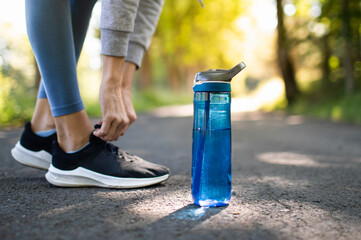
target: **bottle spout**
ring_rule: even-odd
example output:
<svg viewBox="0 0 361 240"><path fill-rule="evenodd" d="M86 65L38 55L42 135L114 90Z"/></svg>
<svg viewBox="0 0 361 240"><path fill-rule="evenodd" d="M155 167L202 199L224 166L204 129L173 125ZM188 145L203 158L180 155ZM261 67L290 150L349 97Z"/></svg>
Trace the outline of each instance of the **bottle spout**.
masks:
<svg viewBox="0 0 361 240"><path fill-rule="evenodd" d="M234 76L235 76L246 67L245 63L241 62L232 68L228 70L222 69L211 69L207 71L197 73L195 79L195 84L207 81L213 81L230 82Z"/></svg>
<svg viewBox="0 0 361 240"><path fill-rule="evenodd" d="M229 79L231 79L244 69L246 66L244 62L242 62L238 64L232 68L226 71L225 74L227 74Z"/></svg>

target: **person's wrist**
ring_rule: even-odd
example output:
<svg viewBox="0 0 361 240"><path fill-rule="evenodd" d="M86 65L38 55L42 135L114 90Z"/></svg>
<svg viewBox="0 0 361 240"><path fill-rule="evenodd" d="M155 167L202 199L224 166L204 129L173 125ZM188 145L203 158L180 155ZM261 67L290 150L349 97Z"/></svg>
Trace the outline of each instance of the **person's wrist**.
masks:
<svg viewBox="0 0 361 240"><path fill-rule="evenodd" d="M130 92L132 88L132 84L135 71L136 71L137 67L134 63L130 62L126 62L125 65L123 72L122 89L125 91Z"/></svg>
<svg viewBox="0 0 361 240"><path fill-rule="evenodd" d="M122 86L122 73L124 65L124 57L119 57L103 55L103 64L102 81L102 85L109 85L112 87L118 87Z"/></svg>
<svg viewBox="0 0 361 240"><path fill-rule="evenodd" d="M99 93L103 95L112 95L116 94L118 95L122 93L123 91L121 86L122 85L117 82L113 80L109 79L105 80L104 78L100 86Z"/></svg>
<svg viewBox="0 0 361 240"><path fill-rule="evenodd" d="M132 85L125 85L123 84L121 88L123 90L121 91L127 94L130 94L131 92Z"/></svg>
<svg viewBox="0 0 361 240"><path fill-rule="evenodd" d="M114 88L122 87L122 80L120 74L117 76L107 76L102 78L101 87Z"/></svg>

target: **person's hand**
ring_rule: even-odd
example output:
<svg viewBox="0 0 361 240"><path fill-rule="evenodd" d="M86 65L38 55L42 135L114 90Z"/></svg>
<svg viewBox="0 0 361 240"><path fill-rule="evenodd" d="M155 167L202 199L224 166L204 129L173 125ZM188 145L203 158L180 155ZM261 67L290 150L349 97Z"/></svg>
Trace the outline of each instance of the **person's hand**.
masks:
<svg viewBox="0 0 361 240"><path fill-rule="evenodd" d="M129 125L129 120L127 112L124 103L122 92L120 87L113 87L105 85L101 86L100 91L99 97L102 114L101 128L95 130L94 135L100 138L105 141L113 141L118 140L120 136L124 134Z"/></svg>
<svg viewBox="0 0 361 240"><path fill-rule="evenodd" d="M129 120L124 103L122 92L123 69L125 61L123 57L117 57L103 55L103 69L102 82L100 87L99 98L102 114L101 128L94 130L93 134L98 137L105 141L111 141L118 140L120 136L124 134L129 124Z"/></svg>

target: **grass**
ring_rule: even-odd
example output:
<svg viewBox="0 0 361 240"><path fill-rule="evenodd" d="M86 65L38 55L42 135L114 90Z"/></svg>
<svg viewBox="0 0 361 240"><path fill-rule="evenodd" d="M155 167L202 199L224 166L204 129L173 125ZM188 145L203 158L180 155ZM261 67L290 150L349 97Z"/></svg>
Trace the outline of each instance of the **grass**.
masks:
<svg viewBox="0 0 361 240"><path fill-rule="evenodd" d="M175 105L188 104L192 103L193 99L192 94L183 92L175 93L171 91L167 90L162 91L160 90L147 90L149 91L144 91L133 94L133 101L134 107L137 112L141 112L148 111L157 107L164 106Z"/></svg>
<svg viewBox="0 0 361 240"><path fill-rule="evenodd" d="M285 109L288 113L293 114L300 114L318 118L321 119L325 119L335 121L339 121L351 123L361 124L361 92L357 92L349 94L344 93L339 91L324 91L324 94L316 94L316 92L307 93L300 97L294 105L290 106Z"/></svg>

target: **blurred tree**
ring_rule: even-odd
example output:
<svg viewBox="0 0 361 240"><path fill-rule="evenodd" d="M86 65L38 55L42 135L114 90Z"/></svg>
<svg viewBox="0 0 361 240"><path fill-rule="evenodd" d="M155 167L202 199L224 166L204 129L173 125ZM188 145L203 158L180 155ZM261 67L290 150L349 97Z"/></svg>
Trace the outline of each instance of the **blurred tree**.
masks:
<svg viewBox="0 0 361 240"><path fill-rule="evenodd" d="M360 25L361 21L361 2L358 0L314 0L305 1L297 0L277 0L278 18L278 32L279 60L282 61L282 48L283 50L283 63L280 62L280 67L283 72L287 69L285 62L287 62L287 55L295 61L289 65L288 71L291 76L292 66L296 65L298 70L306 74L300 74L298 79L300 84L308 78L308 81L320 80L320 90L324 93L331 89L335 92L339 86L343 86L344 91L348 94L359 89L361 81L361 69L357 66L361 65L361 29ZM285 8L290 5L298 10L288 16L284 16ZM288 90L286 84L286 95ZM287 29L292 29L292 31L287 31Z"/></svg>
<svg viewBox="0 0 361 240"><path fill-rule="evenodd" d="M328 33L321 37L320 45L321 47L322 61L321 65L322 71L322 88L326 90L330 89L331 82L330 81L330 71L329 60L331 56L331 51L329 41L329 35Z"/></svg>
<svg viewBox="0 0 361 240"><path fill-rule="evenodd" d="M285 86L286 96L288 103L290 104L294 103L295 100L299 94L299 90L296 81L295 77L294 64L292 60L290 55L289 44L288 40L287 33L284 22L284 13L283 9L282 0L276 0L277 8L277 17L278 21L277 30L278 34L277 47L277 52L279 65L283 78Z"/></svg>
<svg viewBox="0 0 361 240"><path fill-rule="evenodd" d="M342 24L342 32L341 36L342 40L342 47L344 48L344 52L342 57L345 70L345 89L347 93L349 93L353 91L355 86L353 74L353 63L351 51L352 51L352 42L351 31L352 33L351 26L351 20L352 16L350 16L350 1L348 0L343 0L341 1L342 7L341 6L342 12L341 11Z"/></svg>
<svg viewBox="0 0 361 240"><path fill-rule="evenodd" d="M0 31L0 126L6 124L14 124L22 122L26 119L30 118L32 113L36 96L34 86L34 71L33 67L34 63L34 59L26 36L20 35L16 32L11 24L5 23L1 23L0 28L4 31Z"/></svg>
<svg viewBox="0 0 361 240"><path fill-rule="evenodd" d="M360 41L361 29L360 25L361 21L361 2L358 0L344 0L340 1L332 0L322 0L322 13L317 20L318 23L325 25L327 31L323 37L323 38L327 38L328 50L324 49L324 77L332 78L327 72L326 62L328 63L332 74L336 74L338 76L338 80L343 82L345 91L346 93L350 93L356 90L361 81L360 77L361 73L361 69L357 69L357 65L361 62L361 52Z"/></svg>
<svg viewBox="0 0 361 240"><path fill-rule="evenodd" d="M205 8L201 8L200 4L196 1L165 1L164 7L159 22L149 53L151 61L143 62L143 68L147 68L147 65L156 64L157 61L161 61L165 71L164 81L169 81L169 84L173 90L179 90L189 85L192 81L196 72L214 67L228 67L233 65L242 58L241 48L234 48L230 42L238 38L241 45L242 33L236 26L235 21L246 9L245 1L233 0L218 0L216 1L210 1L205 3ZM151 70L155 67L149 67Z"/></svg>

